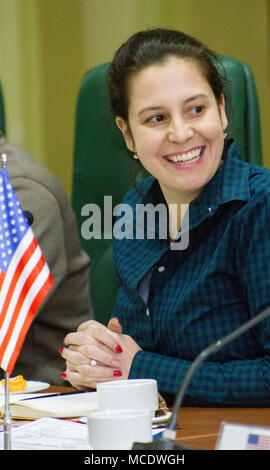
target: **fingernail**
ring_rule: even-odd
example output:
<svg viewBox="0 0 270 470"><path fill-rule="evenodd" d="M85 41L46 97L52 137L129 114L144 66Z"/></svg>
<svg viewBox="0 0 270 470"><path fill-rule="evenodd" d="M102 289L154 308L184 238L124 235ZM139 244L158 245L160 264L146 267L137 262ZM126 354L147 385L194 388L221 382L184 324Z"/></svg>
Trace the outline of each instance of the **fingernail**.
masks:
<svg viewBox="0 0 270 470"><path fill-rule="evenodd" d="M64 348L59 348L59 353L62 354L64 350Z"/></svg>
<svg viewBox="0 0 270 470"><path fill-rule="evenodd" d="M115 347L115 351L118 353L122 353L122 349L120 345L118 345Z"/></svg>
<svg viewBox="0 0 270 470"><path fill-rule="evenodd" d="M114 370L113 375L114 377L121 376L122 376L122 372L119 370Z"/></svg>
<svg viewBox="0 0 270 470"><path fill-rule="evenodd" d="M66 377L67 379L67 373L63 372L64 373L60 373L60 376L65 379Z"/></svg>

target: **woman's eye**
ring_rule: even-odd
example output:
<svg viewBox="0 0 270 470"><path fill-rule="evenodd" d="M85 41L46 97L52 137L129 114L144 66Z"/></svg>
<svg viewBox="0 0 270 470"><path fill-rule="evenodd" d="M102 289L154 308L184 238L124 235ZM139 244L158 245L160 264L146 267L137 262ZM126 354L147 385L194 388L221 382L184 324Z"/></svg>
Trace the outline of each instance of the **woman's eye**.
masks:
<svg viewBox="0 0 270 470"><path fill-rule="evenodd" d="M194 107L191 109L191 114L196 115L198 115L202 113L205 107L203 105L199 105Z"/></svg>
<svg viewBox="0 0 270 470"><path fill-rule="evenodd" d="M164 116L162 115L156 115L154 116L153 116L147 119L147 122L154 123L162 122L164 120Z"/></svg>

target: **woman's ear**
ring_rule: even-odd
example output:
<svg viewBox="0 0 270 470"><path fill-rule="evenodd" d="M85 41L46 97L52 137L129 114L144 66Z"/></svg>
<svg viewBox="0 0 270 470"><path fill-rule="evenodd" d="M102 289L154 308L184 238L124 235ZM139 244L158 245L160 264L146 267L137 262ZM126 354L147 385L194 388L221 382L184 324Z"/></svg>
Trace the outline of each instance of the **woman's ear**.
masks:
<svg viewBox="0 0 270 470"><path fill-rule="evenodd" d="M220 101L219 107L221 122L223 130L224 130L224 132L228 125L228 122L225 109L225 98L223 93L221 97L221 103Z"/></svg>
<svg viewBox="0 0 270 470"><path fill-rule="evenodd" d="M118 116L116 118L116 123L118 127L122 133L126 144L128 149L132 152L135 152L135 148L132 136L131 135L128 124L126 123L124 119Z"/></svg>

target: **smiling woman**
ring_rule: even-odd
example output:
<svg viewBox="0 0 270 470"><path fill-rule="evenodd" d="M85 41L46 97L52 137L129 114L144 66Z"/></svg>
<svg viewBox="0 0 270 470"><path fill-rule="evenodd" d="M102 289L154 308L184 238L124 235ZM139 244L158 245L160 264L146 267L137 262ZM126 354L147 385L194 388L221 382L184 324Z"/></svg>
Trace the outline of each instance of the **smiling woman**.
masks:
<svg viewBox="0 0 270 470"><path fill-rule="evenodd" d="M169 223L177 227L175 239L171 239L171 231L165 238L149 237L147 227L142 237L114 238L114 264L119 280L118 297L108 328L94 321L83 323L76 332L69 334L65 339L66 348L61 352L67 363L65 378L78 388L95 387L101 381L135 378L153 378L157 380L159 389L167 398L175 395L191 363L202 350L253 317L270 304L270 171L262 167L248 164L241 159L235 142L224 140L227 121L225 110L224 78L216 71L214 54L199 41L178 31L156 29L137 33L127 40L116 53L109 70L108 84L112 110L127 145L141 165L152 175L139 183L125 197L123 203L131 208L131 219L135 227L137 219L137 208L143 204L158 207L161 203L168 208ZM270 393L270 321L266 320L211 356L197 371L186 392L185 404L200 406L268 406ZM179 249L174 249L188 229L188 243ZM158 234L159 222L151 218L154 232ZM94 367L90 364L93 359L98 362ZM189 225L183 224L188 215Z"/></svg>

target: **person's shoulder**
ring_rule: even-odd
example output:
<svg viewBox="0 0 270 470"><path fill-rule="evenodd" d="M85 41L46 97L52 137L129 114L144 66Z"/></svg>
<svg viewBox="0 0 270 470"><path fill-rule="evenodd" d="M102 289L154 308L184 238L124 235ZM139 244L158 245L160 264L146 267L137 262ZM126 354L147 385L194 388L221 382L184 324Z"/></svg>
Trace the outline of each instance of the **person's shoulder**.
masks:
<svg viewBox="0 0 270 470"><path fill-rule="evenodd" d="M248 183L251 199L257 198L257 197L265 195L270 195L270 170L262 165L258 164L254 164L244 161L239 152L237 145L233 142L234 143L230 146L229 153L232 158L233 156L233 160L232 171L235 173L244 175L243 178L248 178Z"/></svg>
<svg viewBox="0 0 270 470"><path fill-rule="evenodd" d="M33 185L37 191L39 187L44 195L44 192L49 193L57 199L59 203L65 204L68 199L65 191L60 182L52 172L38 161L24 148L18 144L10 143L5 139L1 137L0 142L0 153L7 153L7 172L12 185L22 190L23 188L28 189Z"/></svg>
<svg viewBox="0 0 270 470"><path fill-rule="evenodd" d="M145 178L140 181L128 191L124 198L122 202L124 204L128 204L132 205L136 204L143 203L146 196L149 191L151 191L152 186L154 182L154 178L152 176L148 176L150 177Z"/></svg>
<svg viewBox="0 0 270 470"><path fill-rule="evenodd" d="M249 206L256 207L262 206L262 208L266 207L270 208L270 170L261 165L251 164L249 166L249 185L250 197Z"/></svg>
<svg viewBox="0 0 270 470"><path fill-rule="evenodd" d="M260 165L256 165L252 164L254 165L250 165L250 172L249 177L250 189L253 195L254 194L255 194L262 191L266 192L268 195L270 192L270 169L266 168Z"/></svg>
<svg viewBox="0 0 270 470"><path fill-rule="evenodd" d="M247 203L240 212L243 217L252 220L264 217L260 220L269 220L270 214L270 170L260 165L249 164L249 175L248 180L250 197Z"/></svg>

